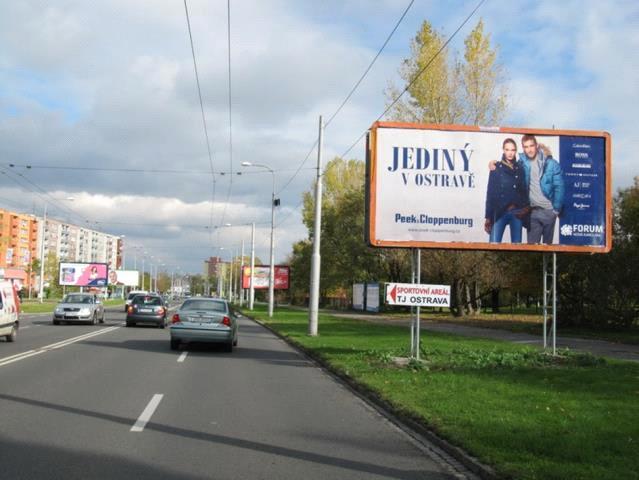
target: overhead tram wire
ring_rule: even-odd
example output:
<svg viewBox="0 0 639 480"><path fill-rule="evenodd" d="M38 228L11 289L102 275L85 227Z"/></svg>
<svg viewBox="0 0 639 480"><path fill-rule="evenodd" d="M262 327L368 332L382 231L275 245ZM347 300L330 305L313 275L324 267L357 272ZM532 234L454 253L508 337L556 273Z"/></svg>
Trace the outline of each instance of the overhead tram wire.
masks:
<svg viewBox="0 0 639 480"><path fill-rule="evenodd" d="M414 0L411 0L398 20L390 33L364 72L340 105L327 121L324 126L325 130L350 99L359 86L370 71L374 64L385 48L403 20L414 2ZM308 154L300 164L300 166L293 175L277 193L279 194L292 182L317 146L317 139Z"/></svg>
<svg viewBox="0 0 639 480"><path fill-rule="evenodd" d="M212 175L212 195L210 215L210 221L211 227L213 222L213 211L215 202L216 188L216 180L214 167L211 150L210 141L203 104L201 89L194 46L188 9L187 0L184 0L184 5L190 44L192 55L197 88L200 107L208 155L211 177Z"/></svg>
<svg viewBox="0 0 639 480"><path fill-rule="evenodd" d="M40 169L80 171L96 171L120 173L129 173L174 174L200 175L205 174L209 174L211 170L189 170L167 169L122 168L102 167L94 167L63 165L37 165L25 164L10 163L6 164L0 164L0 167L9 167L13 168L17 167L29 170L36 169ZM253 175L266 173L259 170L253 171L236 171L232 174L239 175ZM231 172L218 170L214 175L221 176L231 175ZM273 170L276 172L281 172L294 171L294 168L282 169ZM316 167L309 167L308 170L314 170Z"/></svg>
<svg viewBox="0 0 639 480"><path fill-rule="evenodd" d="M435 54L431 58L426 64L414 77L411 81L397 97L393 101L375 121L381 120L388 112L420 77L448 45L452 40L472 17L485 1L486 0L481 0L455 31ZM361 141L368 131L368 128L357 139L341 156L343 158Z"/></svg>
<svg viewBox="0 0 639 480"><path fill-rule="evenodd" d="M224 224L229 201L233 185L233 147L232 124L232 81L231 58L231 29L230 6L230 0L227 0L227 31L228 53L228 102L229 124L229 147L230 169L231 175L229 181L229 185L223 211L219 226Z"/></svg>
<svg viewBox="0 0 639 480"><path fill-rule="evenodd" d="M87 219L70 208L61 204L45 190L27 177L21 174L2 167L0 167L0 171L8 178L21 187L36 195L44 202L52 205L81 220L85 223L90 223Z"/></svg>

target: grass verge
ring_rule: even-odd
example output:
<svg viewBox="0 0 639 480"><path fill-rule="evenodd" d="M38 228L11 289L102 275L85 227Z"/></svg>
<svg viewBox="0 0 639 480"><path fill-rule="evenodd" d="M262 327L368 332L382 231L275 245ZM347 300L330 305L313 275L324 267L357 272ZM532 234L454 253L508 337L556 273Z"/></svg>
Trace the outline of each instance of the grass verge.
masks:
<svg viewBox="0 0 639 480"><path fill-rule="evenodd" d="M47 300L41 303L37 300L26 300L22 302L20 306L21 312L26 314L33 313L52 313L58 303L59 303L60 299L54 299L50 300ZM104 302L105 307L117 306L124 305L124 300L118 299L111 299Z"/></svg>
<svg viewBox="0 0 639 480"><path fill-rule="evenodd" d="M564 351L556 358L529 347L497 341L431 333L423 336L424 363L398 368L392 361L392 357L406 355L410 335L406 328L320 315L318 337L307 337L307 312L279 309L270 320L263 309L258 308L251 314L294 342L314 352L340 373L345 374L388 402L398 412L416 420L494 468L501 476L525 479L564 479L568 478L639 479L639 457L636 453L639 434L639 364L600 359L590 355Z"/></svg>

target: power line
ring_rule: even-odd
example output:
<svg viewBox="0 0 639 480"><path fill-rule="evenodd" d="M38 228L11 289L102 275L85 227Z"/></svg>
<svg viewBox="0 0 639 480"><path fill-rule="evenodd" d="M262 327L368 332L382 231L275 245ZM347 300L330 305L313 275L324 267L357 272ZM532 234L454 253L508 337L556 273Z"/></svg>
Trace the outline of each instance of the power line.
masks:
<svg viewBox="0 0 639 480"><path fill-rule="evenodd" d="M232 81L231 58L231 35L230 0L227 0L227 32L228 54L228 102L229 124L229 150L230 168L231 176L229 180L229 185L223 211L221 218L220 225L223 225L225 219L233 184L233 148L232 125Z"/></svg>
<svg viewBox="0 0 639 480"><path fill-rule="evenodd" d="M213 210L215 202L216 186L216 180L212 156L210 142L202 98L201 89L199 78L192 34L189 15L188 11L187 0L184 0L185 13L192 55L197 88L200 107L208 155L211 177L212 175L212 196L210 218L211 225L212 227Z"/></svg>
<svg viewBox="0 0 639 480"><path fill-rule="evenodd" d="M411 81L399 95L393 101L375 121L379 121L390 110L418 79L441 53L448 45L457 34L472 17L485 1L486 0L481 0L455 31L435 54L431 58L426 64L414 77ZM358 144L368 131L368 128L357 139L341 156L343 158Z"/></svg>
<svg viewBox="0 0 639 480"><path fill-rule="evenodd" d="M415 0L411 0L408 5L381 47L365 71L338 108L326 122L324 127L327 128L335 117L338 115L341 110L351 97L369 72L380 55L392 37L413 4Z"/></svg>
<svg viewBox="0 0 639 480"><path fill-rule="evenodd" d="M312 153L314 152L317 145L317 139L309 151L304 159L300 164L293 175L289 179L279 190L275 195L278 195L287 188L286 187L293 181L293 179L296 177L300 170L302 170L304 165ZM307 169L315 170L314 166Z"/></svg>
<svg viewBox="0 0 639 480"><path fill-rule="evenodd" d="M339 113L349 100L367 75L375 63L377 59L381 54L392 37L415 1L411 0L408 5L381 47L364 72L352 88L346 97L324 125L324 128L328 127L333 120ZM293 175L277 193L280 194L293 180L297 175L312 153L317 145L317 141L315 141L311 149L302 162L301 162L299 167Z"/></svg>
<svg viewBox="0 0 639 480"><path fill-rule="evenodd" d="M210 170L189 170L167 169L122 168L100 167L67 166L57 165L53 166L45 165L37 165L11 163L7 164L0 164L2 166L15 168L16 167L24 168L28 170L37 169L91 171L97 171L119 173L134 173L157 174L175 174L196 175L209 174ZM247 175L252 175L268 173L260 170L238 171L233 172L225 171L219 171L215 172L215 176L238 175L236 176ZM294 171L294 168L282 169L273 170L276 172L283 172ZM309 170L314 168L308 167Z"/></svg>

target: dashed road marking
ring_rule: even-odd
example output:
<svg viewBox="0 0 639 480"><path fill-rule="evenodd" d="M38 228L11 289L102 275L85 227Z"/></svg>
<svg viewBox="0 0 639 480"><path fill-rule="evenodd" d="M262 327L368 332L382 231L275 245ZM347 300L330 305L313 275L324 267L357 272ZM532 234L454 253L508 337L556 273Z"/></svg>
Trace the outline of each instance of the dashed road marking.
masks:
<svg viewBox="0 0 639 480"><path fill-rule="evenodd" d="M138 418L135 423L130 430L132 432L142 432L150 419L154 413L162 399L164 395L162 394L155 394L151 399L142 413Z"/></svg>

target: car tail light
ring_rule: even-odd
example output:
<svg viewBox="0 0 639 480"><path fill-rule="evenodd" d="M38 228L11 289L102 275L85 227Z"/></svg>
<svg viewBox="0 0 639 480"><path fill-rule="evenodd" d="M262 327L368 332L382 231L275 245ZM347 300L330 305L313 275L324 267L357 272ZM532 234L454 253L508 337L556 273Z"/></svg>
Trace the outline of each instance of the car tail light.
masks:
<svg viewBox="0 0 639 480"><path fill-rule="evenodd" d="M179 323L181 321L179 315L177 313L173 315L172 319L172 323Z"/></svg>
<svg viewBox="0 0 639 480"><path fill-rule="evenodd" d="M159 307L157 310L158 315L159 314L163 314L164 313L164 309L163 307Z"/></svg>
<svg viewBox="0 0 639 480"><path fill-rule="evenodd" d="M228 316L224 316L222 321L222 325L223 324L230 327L231 325L231 321L229 317Z"/></svg>
<svg viewBox="0 0 639 480"><path fill-rule="evenodd" d="M133 306L129 306L127 310L129 312L127 313L132 313L133 311Z"/></svg>

